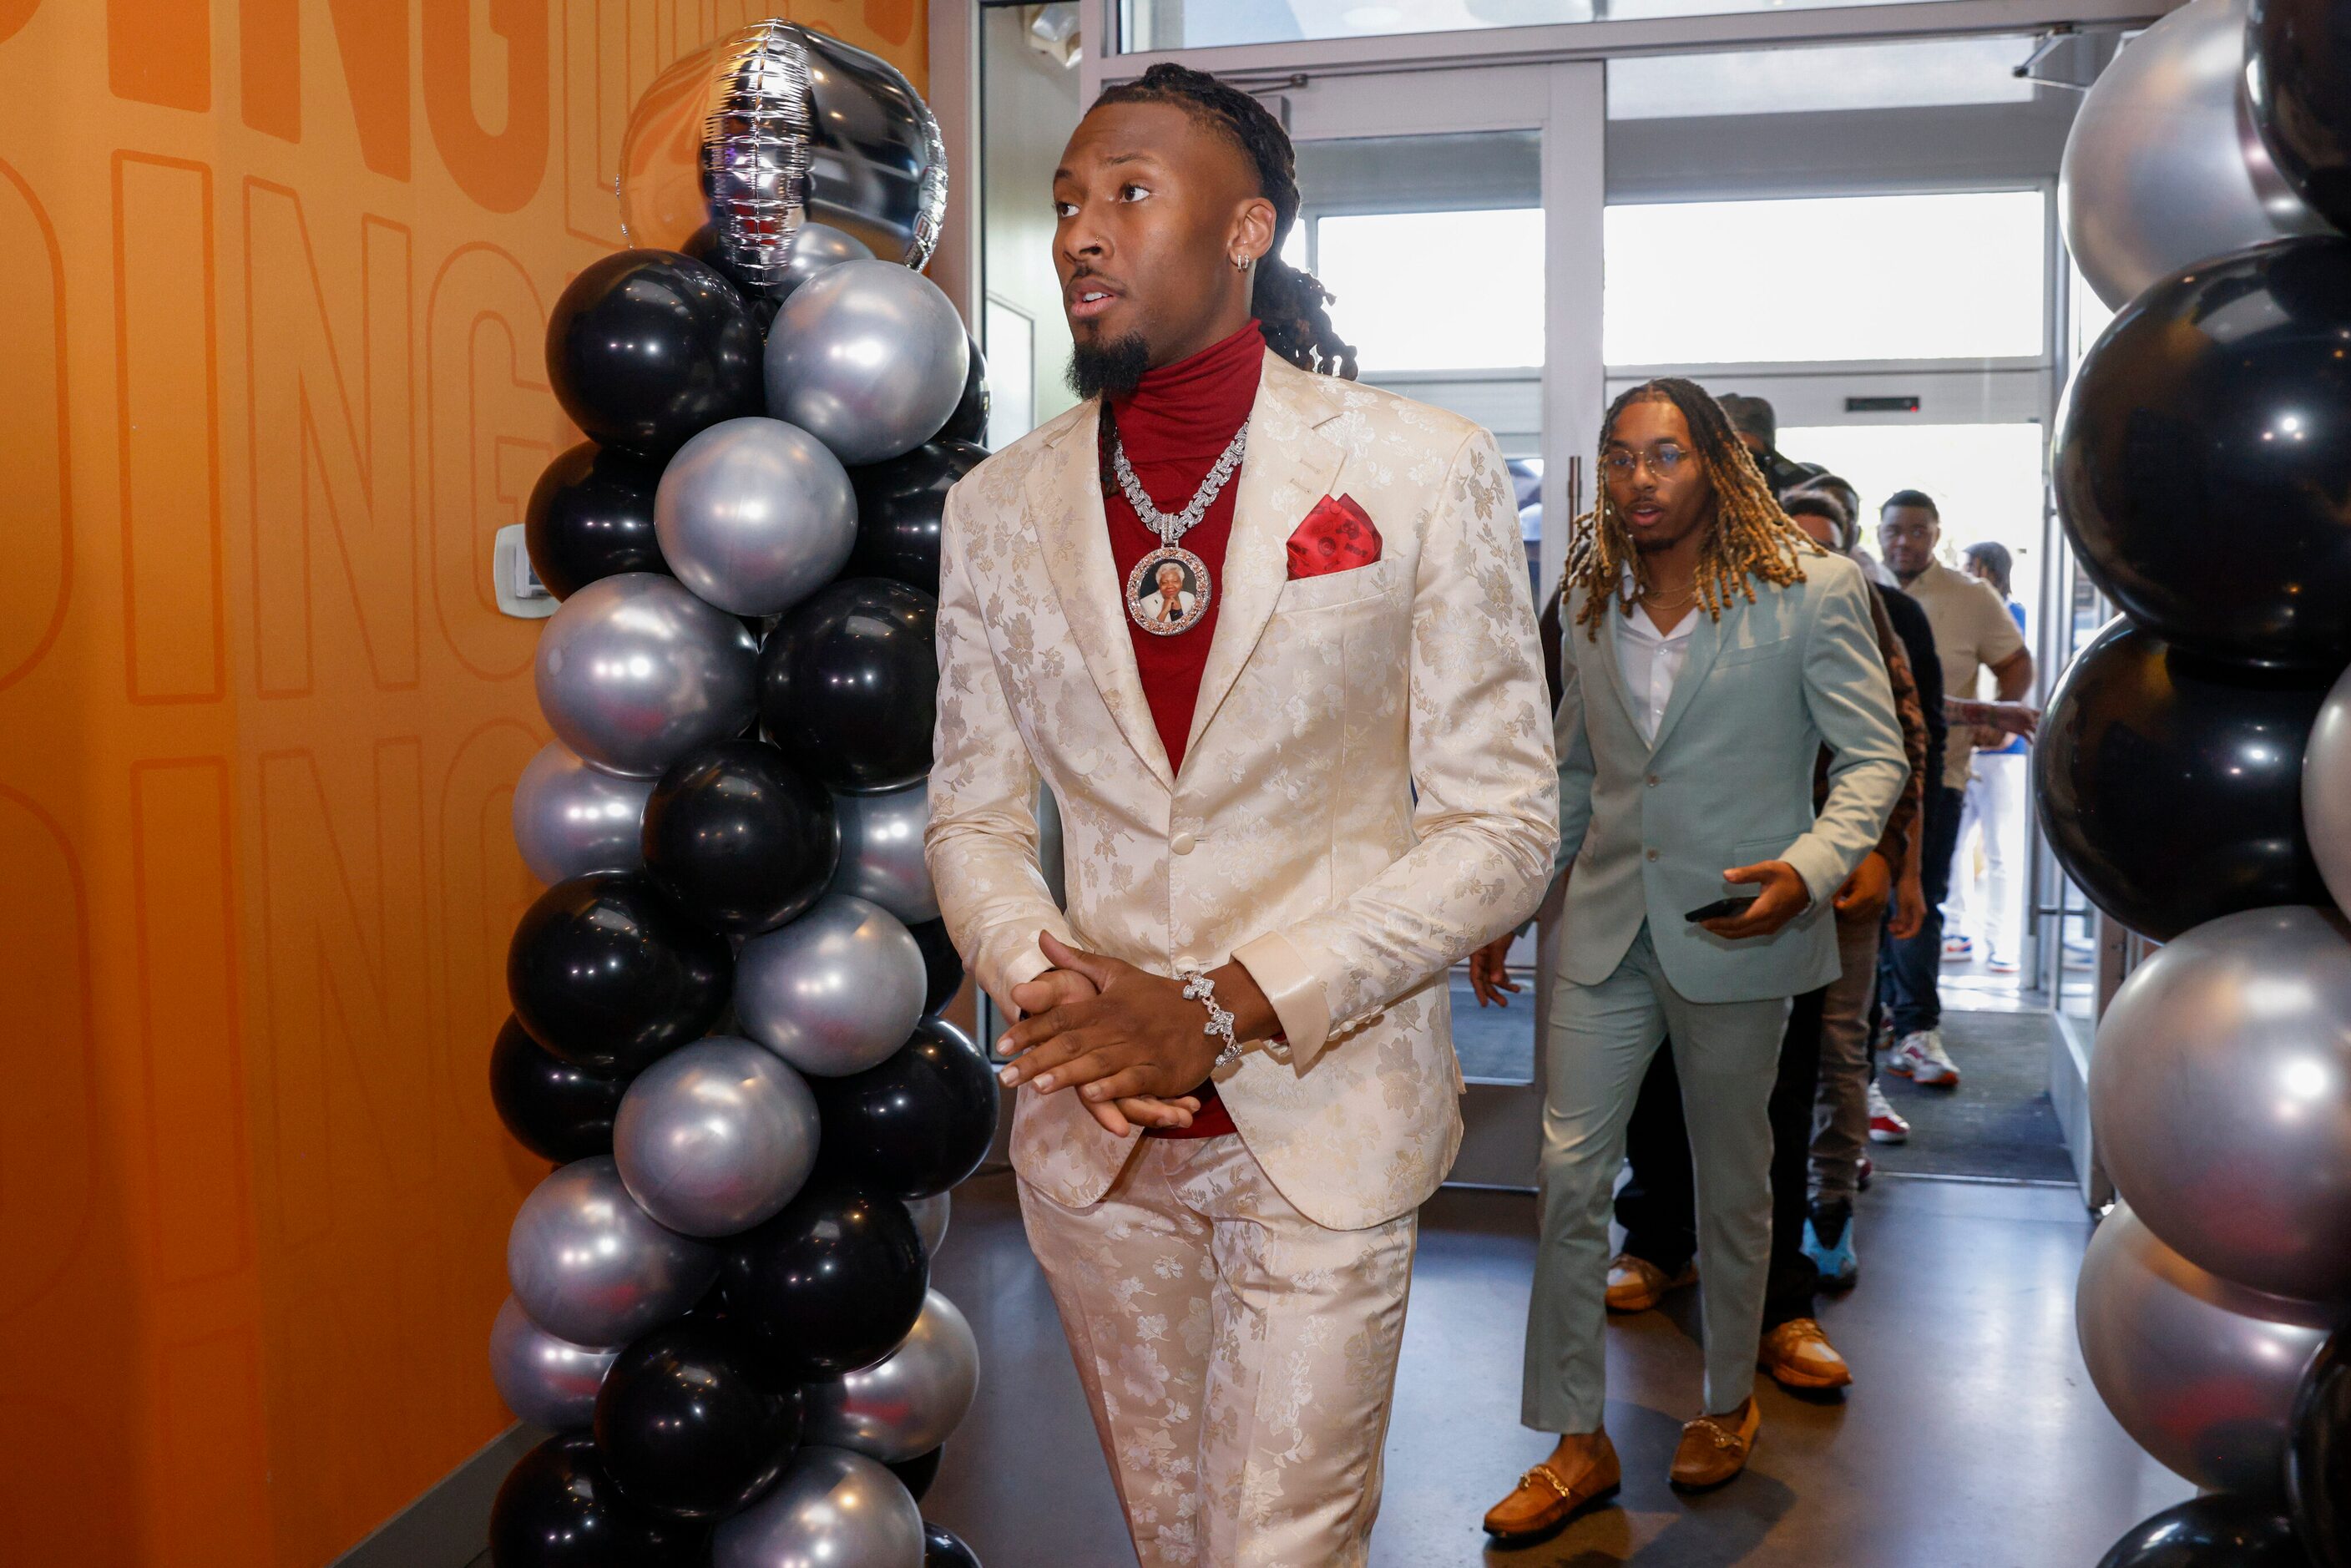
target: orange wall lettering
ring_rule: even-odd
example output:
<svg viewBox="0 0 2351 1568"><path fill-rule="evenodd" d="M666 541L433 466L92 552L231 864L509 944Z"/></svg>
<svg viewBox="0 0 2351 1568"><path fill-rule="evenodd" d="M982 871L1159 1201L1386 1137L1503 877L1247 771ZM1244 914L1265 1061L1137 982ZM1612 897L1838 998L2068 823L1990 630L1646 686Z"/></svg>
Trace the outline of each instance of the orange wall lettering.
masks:
<svg viewBox="0 0 2351 1568"><path fill-rule="evenodd" d="M512 1212L543 1169L501 1133L486 1095L486 1054L502 1014L506 936L534 893L506 825L514 778L547 735L530 689L536 624L498 616L488 585L493 534L519 516L543 463L579 438L552 401L540 355L547 316L569 277L622 241L611 184L629 105L667 62L762 16L786 15L891 57L922 84L922 10L906 0L0 0L0 526L11 550L0 594L0 984L8 1003L0 1155L0 1562L84 1568L311 1568L331 1562L507 1425L483 1362Z"/></svg>

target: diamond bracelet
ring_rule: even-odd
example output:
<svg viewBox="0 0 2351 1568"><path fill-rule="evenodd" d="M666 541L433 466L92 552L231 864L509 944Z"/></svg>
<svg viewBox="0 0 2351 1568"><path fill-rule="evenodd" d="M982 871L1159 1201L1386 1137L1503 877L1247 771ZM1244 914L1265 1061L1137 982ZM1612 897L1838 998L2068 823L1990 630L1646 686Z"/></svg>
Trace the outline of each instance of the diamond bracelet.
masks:
<svg viewBox="0 0 2351 1568"><path fill-rule="evenodd" d="M1202 1029L1205 1035L1220 1038L1224 1044L1212 1064L1212 1071L1220 1071L1239 1060L1245 1047L1236 1038L1234 1015L1216 1000L1214 981L1200 970L1178 970L1178 977L1184 983L1182 994L1187 998L1203 1002L1208 1011L1208 1019Z"/></svg>

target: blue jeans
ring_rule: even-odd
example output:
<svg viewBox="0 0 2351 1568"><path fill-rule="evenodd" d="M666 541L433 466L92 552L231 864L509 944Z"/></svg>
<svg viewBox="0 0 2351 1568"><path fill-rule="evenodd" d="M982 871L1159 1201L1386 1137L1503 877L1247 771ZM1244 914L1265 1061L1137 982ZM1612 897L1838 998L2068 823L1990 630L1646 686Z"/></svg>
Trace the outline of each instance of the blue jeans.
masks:
<svg viewBox="0 0 2351 1568"><path fill-rule="evenodd" d="M1880 949L1880 995L1890 1011L1892 1031L1896 1040L1908 1033L1938 1028L1940 1014L1938 985L1944 927L1941 905L1949 892L1964 801L1962 789L1938 786L1927 791L1921 852L1921 879L1927 915L1918 934L1905 940L1887 939Z"/></svg>

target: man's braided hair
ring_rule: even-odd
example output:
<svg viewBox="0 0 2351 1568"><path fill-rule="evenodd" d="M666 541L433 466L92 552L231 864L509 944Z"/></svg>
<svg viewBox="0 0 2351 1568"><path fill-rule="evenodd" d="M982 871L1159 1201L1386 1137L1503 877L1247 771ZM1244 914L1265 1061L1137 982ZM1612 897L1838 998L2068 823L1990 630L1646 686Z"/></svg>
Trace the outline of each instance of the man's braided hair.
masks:
<svg viewBox="0 0 2351 1568"><path fill-rule="evenodd" d="M1297 216L1301 203L1292 143L1278 120L1255 98L1203 72L1170 63L1154 64L1138 80L1113 85L1098 96L1094 105L1144 102L1170 103L1232 141L1251 161L1261 194L1275 206L1276 218L1272 247L1256 265L1251 304L1268 347L1301 369L1352 379L1356 375L1355 349L1338 337L1323 308L1332 298L1315 277L1282 261L1279 253Z"/></svg>
<svg viewBox="0 0 2351 1568"><path fill-rule="evenodd" d="M1717 622L1733 592L1755 601L1755 579L1783 586L1804 580L1801 557L1825 554L1788 518L1713 396L1686 378L1667 377L1649 381L1620 395L1608 409L1598 446L1602 478L1593 509L1574 520L1562 581L1563 603L1579 586L1585 593L1574 619L1593 638L1611 601L1630 615L1646 574L1605 485L1605 455L1621 413L1636 401L1668 401L1680 411L1691 434L1694 456L1712 488L1714 517L1702 544L1695 578L1698 601ZM1626 591L1627 566L1632 569L1633 589Z"/></svg>

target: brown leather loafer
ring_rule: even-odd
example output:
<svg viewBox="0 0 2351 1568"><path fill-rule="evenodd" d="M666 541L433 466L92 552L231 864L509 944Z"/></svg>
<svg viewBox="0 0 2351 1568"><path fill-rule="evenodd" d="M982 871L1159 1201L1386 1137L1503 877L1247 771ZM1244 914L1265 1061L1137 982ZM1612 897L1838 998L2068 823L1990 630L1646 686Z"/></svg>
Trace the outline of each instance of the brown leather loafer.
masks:
<svg viewBox="0 0 2351 1568"><path fill-rule="evenodd" d="M1805 1391L1826 1391L1848 1386L1854 1379L1848 1364L1826 1338L1816 1320L1805 1316L1782 1322L1768 1330L1761 1338L1758 1366L1784 1387Z"/></svg>
<svg viewBox="0 0 2351 1568"><path fill-rule="evenodd" d="M1482 1523L1486 1531L1500 1542L1531 1540L1560 1528L1582 1510L1615 1495L1621 1485L1621 1471L1616 1453L1604 1430L1583 1439L1583 1453L1564 1459L1551 1458L1527 1470L1510 1493L1488 1511Z"/></svg>
<svg viewBox="0 0 2351 1568"><path fill-rule="evenodd" d="M1698 1278L1695 1263L1687 1264L1677 1275L1669 1276L1649 1260L1624 1252L1610 1261L1604 1301L1611 1312L1631 1313L1653 1310L1667 1291L1694 1284Z"/></svg>
<svg viewBox="0 0 2351 1568"><path fill-rule="evenodd" d="M1672 1463L1670 1479L1675 1486L1688 1490L1704 1490L1723 1485L1745 1469L1760 1428L1760 1410L1751 1396L1735 1411L1722 1416L1703 1416L1686 1424Z"/></svg>

